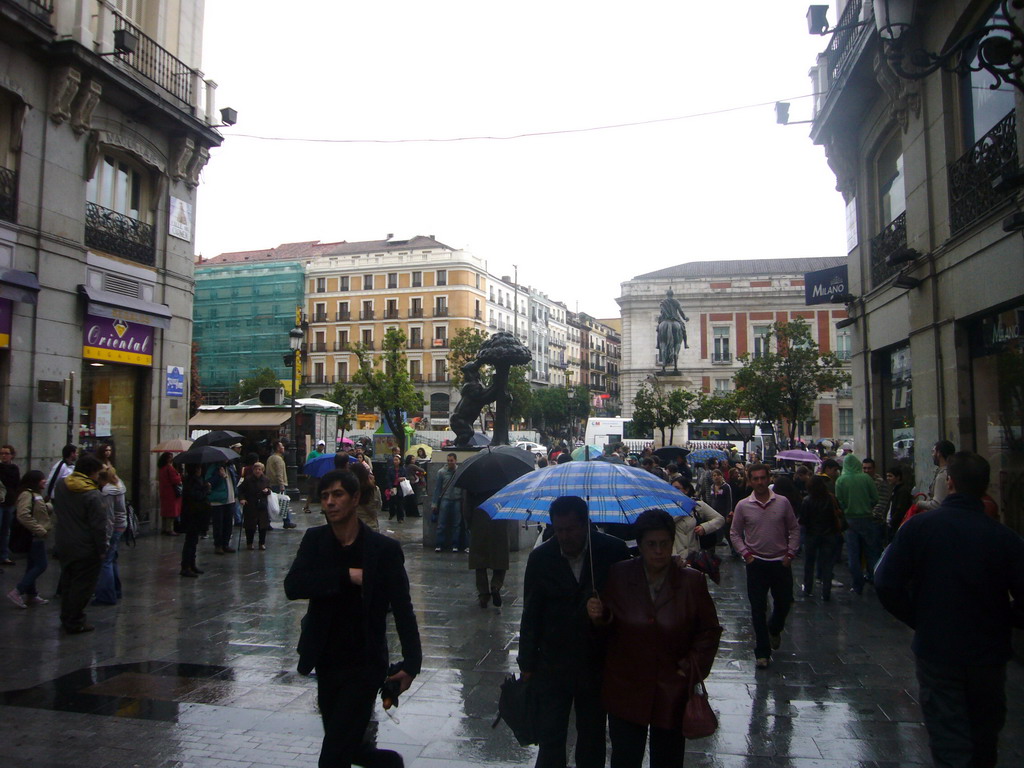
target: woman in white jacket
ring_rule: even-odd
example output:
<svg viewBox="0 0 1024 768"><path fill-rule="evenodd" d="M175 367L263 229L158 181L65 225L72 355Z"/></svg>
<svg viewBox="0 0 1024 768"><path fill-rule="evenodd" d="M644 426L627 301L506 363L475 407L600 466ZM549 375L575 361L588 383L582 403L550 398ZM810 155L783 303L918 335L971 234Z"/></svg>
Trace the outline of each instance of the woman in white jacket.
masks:
<svg viewBox="0 0 1024 768"><path fill-rule="evenodd" d="M702 501L694 499L696 505L691 515L675 517L675 534L673 548L673 554L678 556L685 561L689 554L700 550L700 536L705 536L715 532L725 525L725 518L717 512L709 505ZM685 494L686 488L682 480L678 479L673 481L672 485Z"/></svg>

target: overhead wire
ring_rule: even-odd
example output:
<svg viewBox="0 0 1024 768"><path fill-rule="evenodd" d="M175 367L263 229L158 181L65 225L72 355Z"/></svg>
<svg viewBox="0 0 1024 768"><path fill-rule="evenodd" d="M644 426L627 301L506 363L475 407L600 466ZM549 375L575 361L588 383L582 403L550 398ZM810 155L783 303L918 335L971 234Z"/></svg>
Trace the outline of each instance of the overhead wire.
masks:
<svg viewBox="0 0 1024 768"><path fill-rule="evenodd" d="M501 136L484 135L437 138L371 139L320 138L268 136L230 132L225 135L231 138L245 138L266 141L341 144L391 144L414 143L448 143L472 141L510 141L528 138L585 133L612 130L687 120L770 106L782 101L794 101L813 97L816 94L804 94L799 96L731 107L679 116L580 128L530 132Z"/></svg>

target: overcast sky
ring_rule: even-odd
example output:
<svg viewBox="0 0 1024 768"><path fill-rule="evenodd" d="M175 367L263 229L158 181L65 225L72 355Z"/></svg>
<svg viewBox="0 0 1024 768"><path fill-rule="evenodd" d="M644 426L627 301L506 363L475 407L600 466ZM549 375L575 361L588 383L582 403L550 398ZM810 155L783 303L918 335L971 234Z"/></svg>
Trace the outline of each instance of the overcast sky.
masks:
<svg viewBox="0 0 1024 768"><path fill-rule="evenodd" d="M197 215L197 253L208 256L305 240L354 241L425 234L485 258L492 273L509 274L517 263L520 283L533 285L570 307L598 316L617 316L621 282L637 274L695 260L844 255L844 208L821 148L810 143L807 125L776 126L773 102L791 99L791 120L810 119L812 85L806 73L828 40L806 34L806 0L577 2L565 0L498 2L305 0L289 4L259 0L207 0L203 70L218 83L217 107L235 107L239 118L203 172ZM686 119L620 128L513 139L418 143L337 143L247 138L357 140L442 139L572 130L681 117Z"/></svg>

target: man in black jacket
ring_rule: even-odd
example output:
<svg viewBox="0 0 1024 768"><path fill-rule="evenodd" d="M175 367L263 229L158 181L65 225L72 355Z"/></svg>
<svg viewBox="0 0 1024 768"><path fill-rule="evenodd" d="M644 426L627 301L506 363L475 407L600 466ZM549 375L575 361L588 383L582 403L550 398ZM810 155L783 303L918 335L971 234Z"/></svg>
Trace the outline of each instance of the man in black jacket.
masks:
<svg viewBox="0 0 1024 768"><path fill-rule="evenodd" d="M590 629L586 611L586 601L603 588L611 565L630 556L624 541L589 529L588 506L580 497L568 496L554 500L549 511L554 536L530 553L524 579L524 604L521 622L518 662L524 677L533 677L541 726L537 768L566 768L566 745L570 709L575 703L577 736L575 756L577 768L603 768L605 761L605 712L600 702L600 674L603 661L603 650Z"/></svg>
<svg viewBox="0 0 1024 768"><path fill-rule="evenodd" d="M913 643L922 709L935 765L981 767L997 765L998 735L1006 721L1006 664L1012 658L1011 635L1013 626L1024 627L1024 539L985 514L981 498L989 485L990 469L987 460L967 451L954 454L946 466L948 495L938 508L912 517L899 530L875 571L875 588L884 608L915 630Z"/></svg>
<svg viewBox="0 0 1024 768"><path fill-rule="evenodd" d="M396 541L372 531L356 517L360 482L349 471L333 470L319 481L319 499L329 525L308 529L283 585L288 599L309 599L298 646L298 672L305 674L316 668L319 707L325 731L319 763L320 768L346 768L351 765L403 765L399 755L363 742L376 696L386 678L400 693L407 690L422 664L422 651L401 547ZM389 677L386 621L388 609L392 610L402 649L402 660Z"/></svg>

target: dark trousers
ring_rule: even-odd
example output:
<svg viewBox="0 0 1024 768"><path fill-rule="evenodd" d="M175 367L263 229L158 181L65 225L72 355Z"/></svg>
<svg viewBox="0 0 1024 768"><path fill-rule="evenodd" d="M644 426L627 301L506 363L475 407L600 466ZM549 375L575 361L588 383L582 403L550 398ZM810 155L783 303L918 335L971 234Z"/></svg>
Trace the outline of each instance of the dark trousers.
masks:
<svg viewBox="0 0 1024 768"><path fill-rule="evenodd" d="M595 676L579 675L574 678L566 676L558 676L537 672L533 679L539 705L540 737L536 768L566 768L566 745L571 707L575 706L576 729L575 768L603 768L606 754L605 737L605 726L606 714L600 700L600 683Z"/></svg>
<svg viewBox="0 0 1024 768"><path fill-rule="evenodd" d="M780 634L784 627L786 618L793 602L793 584L791 568L783 565L781 561L766 561L755 558L746 568L747 582L747 591L755 637L755 658L771 658L771 648L769 635ZM773 601L773 608L770 618L767 614L767 599L770 591Z"/></svg>
<svg viewBox="0 0 1024 768"><path fill-rule="evenodd" d="M848 528L845 534L849 568L851 573L852 587L859 595L863 590L865 579L865 570L869 578L873 579L874 568L881 555L881 527L870 517L864 518L848 518Z"/></svg>
<svg viewBox="0 0 1024 768"><path fill-rule="evenodd" d="M935 767L944 768L990 768L998 765L997 752L999 734L1005 723L1007 711L1005 689L1007 665L954 665L933 663L917 658L916 669L920 690L920 701Z"/></svg>
<svg viewBox="0 0 1024 768"><path fill-rule="evenodd" d="M11 559L11 553L9 547L9 542L11 530L16 511L16 507L13 505L0 505L0 559L7 560ZM8 496L12 496L16 493L16 489L7 489Z"/></svg>
<svg viewBox="0 0 1024 768"><path fill-rule="evenodd" d="M372 765L380 762L374 759L387 751L377 750L375 744L365 742L366 731L372 715L376 696L384 679L384 671L363 668L339 670L317 668L317 688L318 704L324 728L324 736L318 766L322 768L347 768L354 763L360 765Z"/></svg>
<svg viewBox="0 0 1024 768"><path fill-rule="evenodd" d="M610 768L640 768L644 755L649 727L629 722L610 714L608 720L612 750ZM678 730L669 730L650 726L650 768L682 768L684 761L685 739Z"/></svg>
<svg viewBox="0 0 1024 768"><path fill-rule="evenodd" d="M196 558L199 536L198 532L193 531L185 532L185 539L183 543L181 559L181 570L196 569Z"/></svg>
<svg viewBox="0 0 1024 768"><path fill-rule="evenodd" d="M61 623L66 627L78 627L85 624L86 618L84 609L92 597L103 563L103 558L98 556L69 560L62 560L61 591Z"/></svg>
<svg viewBox="0 0 1024 768"><path fill-rule="evenodd" d="M224 548L230 546L233 529L235 504L220 504L216 505L211 505L211 523L213 538L214 547Z"/></svg>
<svg viewBox="0 0 1024 768"><path fill-rule="evenodd" d="M813 592L816 564L821 583L822 595L826 600L830 598L835 560L835 546L837 534L829 535L806 535L804 543L804 565L803 588L808 595Z"/></svg>
<svg viewBox="0 0 1024 768"><path fill-rule="evenodd" d="M46 571L48 564L46 550L47 539L33 538L28 554L25 573L17 585L18 592L23 595L34 596L38 594L36 584L38 577Z"/></svg>
<svg viewBox="0 0 1024 768"><path fill-rule="evenodd" d="M397 517L398 522L403 522L405 517L405 506L398 488L394 488L390 498L387 503L388 516L389 520Z"/></svg>

